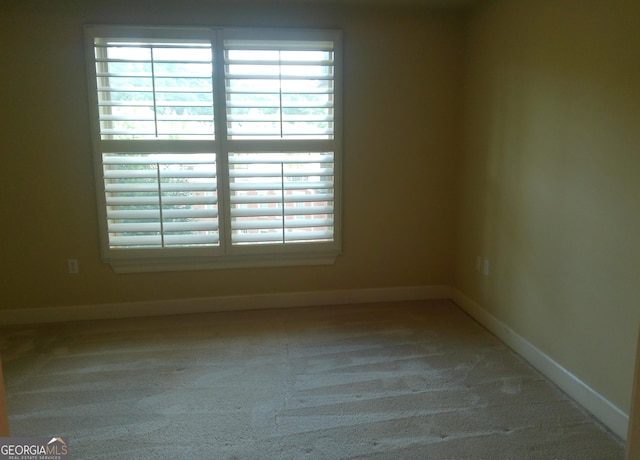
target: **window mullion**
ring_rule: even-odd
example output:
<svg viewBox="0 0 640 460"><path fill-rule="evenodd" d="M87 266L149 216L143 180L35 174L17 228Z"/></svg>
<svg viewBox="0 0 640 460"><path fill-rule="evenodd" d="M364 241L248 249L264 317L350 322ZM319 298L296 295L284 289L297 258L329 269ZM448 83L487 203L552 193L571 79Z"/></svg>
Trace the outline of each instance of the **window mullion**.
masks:
<svg viewBox="0 0 640 460"><path fill-rule="evenodd" d="M158 110L157 105L156 82L156 73L155 68L156 66L154 58L154 47L150 46L150 59L151 75L152 95L154 118L154 126L155 136L158 137Z"/></svg>
<svg viewBox="0 0 640 460"><path fill-rule="evenodd" d="M282 51L278 49L278 74L279 82L278 80L279 90L279 111L278 109L279 117L279 122L280 136L281 140L284 136L283 117L283 97L282 93L283 89L282 74Z"/></svg>
<svg viewBox="0 0 640 460"><path fill-rule="evenodd" d="M285 169L284 162L280 162L280 189L281 201L280 205L282 214L281 213L282 225L282 244L286 243L286 212L285 205L286 207L285 196L285 178L284 174Z"/></svg>
<svg viewBox="0 0 640 460"><path fill-rule="evenodd" d="M224 31L213 29L212 34L214 59L213 57L214 91L213 97L214 103L214 116L217 150L216 166L217 165L219 226L220 242L224 254L229 253L231 246L231 219L229 183L229 168L228 163L229 145L227 133L227 115L224 46Z"/></svg>
<svg viewBox="0 0 640 460"><path fill-rule="evenodd" d="M162 180L161 175L161 167L160 163L156 163L156 171L157 189L158 197L159 217L160 233L161 243L161 247L165 248L165 234L164 223L163 200Z"/></svg>

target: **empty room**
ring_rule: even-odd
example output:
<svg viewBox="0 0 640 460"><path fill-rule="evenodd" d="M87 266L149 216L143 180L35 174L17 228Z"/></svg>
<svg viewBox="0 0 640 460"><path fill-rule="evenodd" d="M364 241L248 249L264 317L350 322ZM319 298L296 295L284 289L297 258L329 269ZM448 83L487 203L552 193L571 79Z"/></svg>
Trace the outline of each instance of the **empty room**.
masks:
<svg viewBox="0 0 640 460"><path fill-rule="evenodd" d="M0 454L18 457L44 451L66 458L339 459L640 459L636 366L640 307L640 2L564 0L0 0L1 179L0 346Z"/></svg>

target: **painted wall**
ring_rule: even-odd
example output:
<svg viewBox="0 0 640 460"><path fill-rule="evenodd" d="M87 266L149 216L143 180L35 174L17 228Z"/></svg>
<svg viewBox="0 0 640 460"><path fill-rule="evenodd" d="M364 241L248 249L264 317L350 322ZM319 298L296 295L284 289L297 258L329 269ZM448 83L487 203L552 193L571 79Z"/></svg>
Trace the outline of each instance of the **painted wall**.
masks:
<svg viewBox="0 0 640 460"><path fill-rule="evenodd" d="M410 7L398 8L302 4L193 1L36 0L0 3L0 87L3 95L0 116L0 182L0 216L0 309L85 305L129 301L340 289L451 284L453 273L453 242L454 214L452 210L460 87L462 79L463 18L451 12L431 13ZM345 63L344 138L344 226L343 253L335 265L322 267L201 271L163 274L115 275L100 259L89 128L82 26L91 23L338 28L343 30ZM67 275L67 258L79 259L80 274Z"/></svg>
<svg viewBox="0 0 640 460"><path fill-rule="evenodd" d="M625 1L587 2L580 0L494 1L472 16L468 26L467 89L464 156L460 164L460 192L455 287L624 411L629 412L640 307L640 123L640 2ZM490 276L484 276L474 269L477 255L490 259Z"/></svg>

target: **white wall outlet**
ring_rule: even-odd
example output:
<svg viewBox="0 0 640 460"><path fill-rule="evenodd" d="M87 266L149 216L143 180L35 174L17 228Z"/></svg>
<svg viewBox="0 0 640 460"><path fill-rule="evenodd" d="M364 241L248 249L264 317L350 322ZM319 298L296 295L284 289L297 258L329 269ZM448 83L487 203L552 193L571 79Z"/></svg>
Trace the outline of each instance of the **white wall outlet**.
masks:
<svg viewBox="0 0 640 460"><path fill-rule="evenodd" d="M489 259L484 259L482 265L482 274L485 276L489 276L490 270L490 263Z"/></svg>
<svg viewBox="0 0 640 460"><path fill-rule="evenodd" d="M78 260L76 259L68 259L67 264L68 262L68 273L71 274L77 274L79 273L79 269Z"/></svg>

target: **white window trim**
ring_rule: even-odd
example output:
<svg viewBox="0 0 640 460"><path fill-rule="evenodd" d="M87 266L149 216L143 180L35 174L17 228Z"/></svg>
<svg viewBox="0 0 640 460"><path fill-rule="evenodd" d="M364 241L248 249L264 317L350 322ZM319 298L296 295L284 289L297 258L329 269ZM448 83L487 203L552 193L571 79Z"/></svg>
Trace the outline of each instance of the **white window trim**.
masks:
<svg viewBox="0 0 640 460"><path fill-rule="evenodd" d="M111 266L116 273L150 272L252 267L267 267L333 264L341 253L342 215L341 197L342 157L342 54L341 32L336 30L243 29L142 27L116 26L85 26L85 35L91 123L99 218L101 250L103 261ZM101 139L94 44L95 37L156 38L156 34L162 37L198 39L210 36L214 51L215 75L224 75L223 44L225 39L298 40L331 40L334 45L334 139L330 141L271 140L266 144L253 140L230 140L226 138L225 108L218 97L214 105L216 124L215 141L201 141L205 144L215 144L216 163L218 170L225 169L226 173L217 175L218 201L226 200L220 211L220 245L212 247L145 249L127 249L119 250L110 248L106 211L106 199L103 166L103 152L110 141ZM259 151L290 152L304 151L312 143L318 148L329 147L333 154L333 241L311 243L291 243L242 246L231 245L230 238L228 192L229 187L227 156L232 148L234 153L251 152ZM225 96L225 78L214 78L214 93ZM145 142L135 141L137 151ZM155 140L146 142L152 151ZM179 141L175 141L176 150L180 149Z"/></svg>

